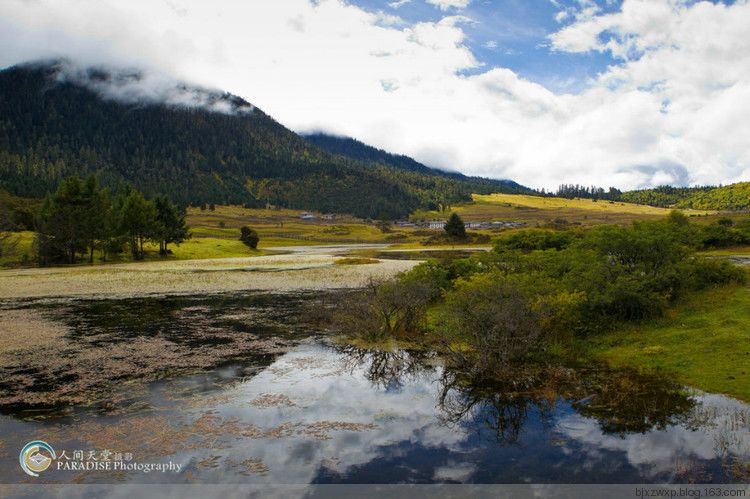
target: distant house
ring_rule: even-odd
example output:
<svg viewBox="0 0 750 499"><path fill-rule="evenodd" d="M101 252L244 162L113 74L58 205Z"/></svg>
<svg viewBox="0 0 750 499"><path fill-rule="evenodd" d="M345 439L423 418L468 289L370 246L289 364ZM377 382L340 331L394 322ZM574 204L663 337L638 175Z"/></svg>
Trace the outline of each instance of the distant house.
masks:
<svg viewBox="0 0 750 499"><path fill-rule="evenodd" d="M427 227L430 229L442 229L445 227L446 223L447 222L443 221L434 220L432 221L427 222Z"/></svg>
<svg viewBox="0 0 750 499"><path fill-rule="evenodd" d="M300 214L299 218L303 220L313 220L317 218L316 216L311 213L307 212L303 212L305 213Z"/></svg>
<svg viewBox="0 0 750 499"><path fill-rule="evenodd" d="M330 213L329 214L325 214L320 217L324 220L335 220L337 215Z"/></svg>
<svg viewBox="0 0 750 499"><path fill-rule="evenodd" d="M490 225L494 228L516 228L521 227L525 225L526 224L522 222L502 221L493 221Z"/></svg>

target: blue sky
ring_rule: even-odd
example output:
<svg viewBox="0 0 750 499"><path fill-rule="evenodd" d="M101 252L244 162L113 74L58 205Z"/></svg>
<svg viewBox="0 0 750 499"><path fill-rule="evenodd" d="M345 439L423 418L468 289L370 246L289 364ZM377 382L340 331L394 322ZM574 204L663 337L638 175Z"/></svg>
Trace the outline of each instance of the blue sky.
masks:
<svg viewBox="0 0 750 499"><path fill-rule="evenodd" d="M472 20L461 25L467 36L466 44L483 66L473 72L485 71L489 67L506 67L524 78L539 83L556 92L578 92L585 86L587 81L595 77L610 65L618 63L608 53L590 52L582 55L552 51L547 36L575 20L571 17L559 23L554 17L563 10L575 11L580 9L580 1L573 0L474 0L464 9L449 8L446 12L422 0L412 0L396 8L390 6L394 0L352 0L351 3L371 11L381 11L401 17L408 24L427 21L436 22L447 14L464 16ZM602 13L618 11L621 1L599 1L598 5Z"/></svg>
<svg viewBox="0 0 750 499"><path fill-rule="evenodd" d="M557 93L577 93L586 88L588 83L611 65L623 63L613 58L609 52L569 53L551 50L547 36L576 21L573 15L557 21L556 16L562 11L577 12L587 3L596 5L599 15L618 12L622 5L622 0L501 0L472 0L465 9L451 8L443 10L422 0L410 0L400 5L395 0L351 0L350 3L372 12L380 11L401 17L407 24L422 22L436 22L447 15L458 15L467 17L472 21L461 24L467 36L466 43L483 67L465 72L469 74L485 71L489 67L501 67L510 69L523 78L540 84ZM733 4L734 0L709 0L713 3ZM700 0L685 0L685 5L692 5Z"/></svg>

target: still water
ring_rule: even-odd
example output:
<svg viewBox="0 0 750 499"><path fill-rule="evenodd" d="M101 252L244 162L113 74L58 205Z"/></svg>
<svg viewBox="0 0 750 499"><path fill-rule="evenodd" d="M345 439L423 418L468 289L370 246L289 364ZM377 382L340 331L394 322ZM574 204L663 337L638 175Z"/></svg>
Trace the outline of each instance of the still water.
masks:
<svg viewBox="0 0 750 499"><path fill-rule="evenodd" d="M0 421L0 483L257 483L280 484L335 483L541 483L748 482L750 455L750 406L728 397L691 391L660 375L647 375L589 364L576 366L521 366L494 386L474 386L456 379L433 353L404 351L365 351L335 343L314 327L312 309L327 306L308 296L185 297L31 305L70 326L68 356L37 386L30 382L29 389L44 393L53 403L18 404L18 399L3 406ZM76 455L103 461L162 464L178 468L145 473L142 469L56 470L56 462L37 479L25 475L18 465L18 453L25 443L39 438L56 449L61 464ZM109 351L111 359L97 364L101 371L87 384L82 382L76 364L93 373L89 357L97 357ZM71 382L94 394L88 402L60 388ZM40 377L43 369L35 367L12 375ZM218 347L224 357L196 356L195 352L214 352ZM75 381L61 381L63 372L76 372ZM122 348L133 344L142 345L133 351ZM131 358L118 358L124 350Z"/></svg>

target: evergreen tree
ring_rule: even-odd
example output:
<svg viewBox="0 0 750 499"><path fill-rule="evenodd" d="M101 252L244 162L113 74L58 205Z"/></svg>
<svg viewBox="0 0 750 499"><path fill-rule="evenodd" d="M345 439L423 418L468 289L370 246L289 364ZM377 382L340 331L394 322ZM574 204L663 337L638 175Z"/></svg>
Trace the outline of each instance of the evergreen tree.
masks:
<svg viewBox="0 0 750 499"><path fill-rule="evenodd" d="M89 263L93 263L94 257L94 251L97 246L101 247L102 241L106 240L106 227L105 225L107 213L111 206L109 201L108 194L100 189L97 179L94 175L90 175L86 180L83 189L83 198L85 205L82 220L83 237L85 240L85 245L89 252Z"/></svg>
<svg viewBox="0 0 750 499"><path fill-rule="evenodd" d="M126 236L134 259L142 259L145 254L143 246L145 241L154 238L156 231L156 218L157 214L154 204L146 200L140 192L133 190L127 197L121 211L120 220L120 226L122 231Z"/></svg>
<svg viewBox="0 0 750 499"><path fill-rule="evenodd" d="M455 239L466 239L466 232L464 223L461 218L458 214L454 212L449 218L444 228L445 232L451 237Z"/></svg>
<svg viewBox="0 0 750 499"><path fill-rule="evenodd" d="M156 211L155 238L159 241L161 255L166 255L168 252L168 244L173 243L178 245L190 237L189 230L185 223L185 211L180 209L165 196L157 196L154 200L154 204Z"/></svg>
<svg viewBox="0 0 750 499"><path fill-rule="evenodd" d="M90 203L90 196L80 178L73 176L63 180L55 193L46 197L41 210L37 244L40 263L45 264L53 260L61 260L75 264L77 252L85 250L91 235L87 234Z"/></svg>

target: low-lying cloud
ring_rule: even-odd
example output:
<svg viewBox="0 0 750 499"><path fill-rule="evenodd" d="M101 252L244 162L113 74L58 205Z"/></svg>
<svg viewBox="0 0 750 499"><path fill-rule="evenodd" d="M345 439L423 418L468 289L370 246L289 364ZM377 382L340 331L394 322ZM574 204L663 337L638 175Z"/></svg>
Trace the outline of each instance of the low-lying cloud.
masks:
<svg viewBox="0 0 750 499"><path fill-rule="evenodd" d="M71 83L85 87L99 94L102 98L132 105L150 105L157 104L180 108L199 109L226 114L249 114L254 110L254 106L237 97L221 91L187 84L153 70L146 71L138 69L127 70L120 67L106 66L81 66L69 60L60 60L52 62L39 61L31 64L53 64L56 70L55 80L59 83Z"/></svg>
<svg viewBox="0 0 750 499"><path fill-rule="evenodd" d="M296 131L321 130L353 137L394 152L408 154L431 165L470 174L512 179L536 187L553 188L560 183L580 183L633 188L664 183L691 184L724 183L750 179L750 55L750 3L740 0L731 5L675 0L625 0L618 12L604 13L588 0L558 16L562 27L549 37L550 50L562 53L607 52L618 61L576 94L556 93L505 68L481 66L468 46L463 26L479 20L456 15L452 7L439 22L383 23L383 13L369 12L342 0L321 0L181 2L178 8L168 2L102 0L94 3L71 0L7 0L0 4L0 66L31 59L67 56L81 65L136 67L210 88L221 88L245 98ZM162 95L158 80L149 81L147 96L191 101L195 96ZM127 81L100 91L115 91L118 97L138 94Z"/></svg>

